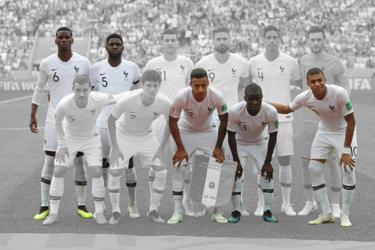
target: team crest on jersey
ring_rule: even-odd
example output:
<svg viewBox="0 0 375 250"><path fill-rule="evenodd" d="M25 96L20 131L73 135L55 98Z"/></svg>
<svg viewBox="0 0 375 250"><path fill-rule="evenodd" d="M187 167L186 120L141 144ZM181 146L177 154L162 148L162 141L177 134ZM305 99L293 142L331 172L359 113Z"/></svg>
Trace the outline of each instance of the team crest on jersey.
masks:
<svg viewBox="0 0 375 250"><path fill-rule="evenodd" d="M136 113L135 112L131 112L130 115L130 119L135 119L136 117Z"/></svg>
<svg viewBox="0 0 375 250"><path fill-rule="evenodd" d="M185 66L184 65L180 65L181 73L185 73Z"/></svg>
<svg viewBox="0 0 375 250"><path fill-rule="evenodd" d="M124 76L124 79L127 80L128 78L129 73L126 71L123 72Z"/></svg>
<svg viewBox="0 0 375 250"><path fill-rule="evenodd" d="M233 67L231 68L232 76L233 77L237 76L236 75L237 69Z"/></svg>
<svg viewBox="0 0 375 250"><path fill-rule="evenodd" d="M208 107L209 114L210 113L212 113L214 109L213 107Z"/></svg>
<svg viewBox="0 0 375 250"><path fill-rule="evenodd" d="M247 131L247 127L245 122L240 122L239 125L240 129L244 131Z"/></svg>
<svg viewBox="0 0 375 250"><path fill-rule="evenodd" d="M283 74L285 73L285 67L281 66L280 67L280 73Z"/></svg>
<svg viewBox="0 0 375 250"><path fill-rule="evenodd" d="M335 106L333 105L329 105L330 112L333 112L331 113L335 112Z"/></svg>
<svg viewBox="0 0 375 250"><path fill-rule="evenodd" d="M262 126L268 125L267 124L267 122L263 121L261 122Z"/></svg>
<svg viewBox="0 0 375 250"><path fill-rule="evenodd" d="M74 69L76 73L79 73L79 67L78 66L74 66Z"/></svg>
<svg viewBox="0 0 375 250"><path fill-rule="evenodd" d="M75 120L74 116L72 115L68 115L67 117L67 121L70 123L74 122Z"/></svg>
<svg viewBox="0 0 375 250"><path fill-rule="evenodd" d="M96 109L92 109L91 112L92 115L94 115L96 111Z"/></svg>
<svg viewBox="0 0 375 250"><path fill-rule="evenodd" d="M158 117L159 115L159 113L157 112L153 112L154 118Z"/></svg>

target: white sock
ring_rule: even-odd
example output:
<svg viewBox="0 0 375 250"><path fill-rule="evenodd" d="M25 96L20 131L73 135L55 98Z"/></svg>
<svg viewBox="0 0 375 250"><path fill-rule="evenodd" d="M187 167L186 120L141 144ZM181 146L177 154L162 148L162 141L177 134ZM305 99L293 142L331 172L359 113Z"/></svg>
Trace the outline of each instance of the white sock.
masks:
<svg viewBox="0 0 375 250"><path fill-rule="evenodd" d="M304 190L306 198L307 201L312 203L315 201L311 183L311 179L310 174L308 168L309 164L309 160L307 159L302 158L302 168L304 183Z"/></svg>
<svg viewBox="0 0 375 250"><path fill-rule="evenodd" d="M262 182L262 178L260 174L258 175L257 175L258 191L258 208L259 206L264 207L264 192L263 194L262 188L260 183Z"/></svg>
<svg viewBox="0 0 375 250"><path fill-rule="evenodd" d="M49 194L50 184L47 184L43 182L41 182L41 206L49 206Z"/></svg>
<svg viewBox="0 0 375 250"><path fill-rule="evenodd" d="M182 214L182 192L173 192L174 208L174 214Z"/></svg>
<svg viewBox="0 0 375 250"><path fill-rule="evenodd" d="M241 212L241 193L243 185L243 180L242 178L236 181L235 181L233 190L231 199L232 201L233 211L237 211Z"/></svg>
<svg viewBox="0 0 375 250"><path fill-rule="evenodd" d="M95 213L101 213L103 212L103 208L105 193L105 189L103 176L98 178L92 178L92 193L94 201L95 209Z"/></svg>
<svg viewBox="0 0 375 250"><path fill-rule="evenodd" d="M323 168L324 164L318 161L312 160L310 160L309 168L310 176L311 174L312 186L314 191L314 195L315 199L320 206L324 214L332 213L328 198L327 189L323 174Z"/></svg>
<svg viewBox="0 0 375 250"><path fill-rule="evenodd" d="M75 189L77 200L78 207L79 206L85 206L86 204L86 195L87 185L77 184L77 182L76 181Z"/></svg>
<svg viewBox="0 0 375 250"><path fill-rule="evenodd" d="M356 181L355 175L355 171L353 168L353 171L349 170L347 171L349 172L343 172L343 180L342 199L342 213L348 215L349 215L349 211L353 198L355 189Z"/></svg>
<svg viewBox="0 0 375 250"><path fill-rule="evenodd" d="M112 212L119 212L121 213L119 202L120 198L120 180L121 176L114 176L110 173L109 172L108 179L108 191L111 203L112 208Z"/></svg>
<svg viewBox="0 0 375 250"><path fill-rule="evenodd" d="M167 169L164 169L160 170L154 171L155 177L155 179L153 183L152 188L150 195L150 202L149 211L154 211L152 210L158 211L161 201L165 187L167 175Z"/></svg>
<svg viewBox="0 0 375 250"><path fill-rule="evenodd" d="M290 198L292 179L292 175L291 166L289 165L285 166L279 165L279 180L281 187L283 201L283 205L290 205Z"/></svg>
<svg viewBox="0 0 375 250"><path fill-rule="evenodd" d="M330 195L331 204L340 204L341 186L342 181L341 180L341 174L338 159L334 158L336 159L331 159L327 160L327 165L329 173L330 184L331 188L331 197Z"/></svg>
<svg viewBox="0 0 375 250"><path fill-rule="evenodd" d="M50 199L50 213L53 214L58 214L59 206L62 195L63 197L64 189L64 178L61 178L53 177L51 182L50 191L50 195L49 193Z"/></svg>
<svg viewBox="0 0 375 250"><path fill-rule="evenodd" d="M258 186L260 186L264 197L264 211L270 210L271 212L272 210L272 204L274 188L273 187L273 183L272 179L271 181L266 180L264 176L263 179L259 174L258 179L259 181L260 179L260 183L258 183Z"/></svg>

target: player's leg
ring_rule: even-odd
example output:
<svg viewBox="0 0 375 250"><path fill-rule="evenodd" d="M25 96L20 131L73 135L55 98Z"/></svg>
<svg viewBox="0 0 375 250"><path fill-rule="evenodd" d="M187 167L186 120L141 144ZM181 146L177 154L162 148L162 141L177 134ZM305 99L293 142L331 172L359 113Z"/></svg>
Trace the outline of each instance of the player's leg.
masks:
<svg viewBox="0 0 375 250"><path fill-rule="evenodd" d="M317 209L317 204L314 198L314 196L312 188L311 179L308 167L309 165L309 159L304 157L302 158L301 159L302 165L302 169L304 184L304 190L306 198L306 201L304 206L298 213L299 216L304 216L309 215L309 214Z"/></svg>
<svg viewBox="0 0 375 250"><path fill-rule="evenodd" d="M134 156L129 159L128 167L125 170L125 179L128 192L128 196L129 200L128 205L128 213L131 218L136 218L140 217L140 215L137 208L136 198L136 194L137 178L133 160Z"/></svg>
<svg viewBox="0 0 375 250"><path fill-rule="evenodd" d="M67 160L63 163L57 163L55 160L55 165L53 174L53 178L52 178L49 192L50 206L50 212L48 216L44 221L43 224L46 225L50 225L55 223L57 219L58 212L61 198L63 196L64 190L64 178L66 173L68 169L69 164L72 160Z"/></svg>
<svg viewBox="0 0 375 250"><path fill-rule="evenodd" d="M49 212L49 191L54 169L54 164L55 152L57 148L57 142L55 126L51 123L46 122L45 126L44 137L44 142L43 149L45 153L45 157L41 174L41 180L40 184L41 188L41 204L39 212L34 216L34 220L43 220L48 216Z"/></svg>
<svg viewBox="0 0 375 250"><path fill-rule="evenodd" d="M124 167L120 168L121 167L115 165L110 167L109 171L108 180L108 192L110 199L112 210L112 215L109 221L110 224L116 224L119 222L121 214L120 203L120 180L121 176L124 171ZM126 165L129 162L125 162Z"/></svg>
<svg viewBox="0 0 375 250"><path fill-rule="evenodd" d="M293 129L291 121L286 123L280 123L279 131L278 132L277 149L279 165L279 180L281 188L282 197L283 201L281 209L281 212L289 216L294 216L297 214L294 210L290 201L291 190L292 182L292 172L290 162L290 156L294 154L293 147Z"/></svg>
<svg viewBox="0 0 375 250"><path fill-rule="evenodd" d="M86 201L87 179L87 172L86 170L84 154L81 152L76 153L76 157L73 162L74 170L75 189L76 193L77 201L77 214L81 217L87 219L89 219L93 217L92 213L89 212L86 206Z"/></svg>
<svg viewBox="0 0 375 250"><path fill-rule="evenodd" d="M339 160L338 156L336 152L333 152L329 158L328 158L326 163L328 172L329 172L330 188L331 191L330 194L332 213L332 214L335 218L339 218L341 213L340 204L341 184L342 184L340 167L339 164Z"/></svg>
<svg viewBox="0 0 375 250"><path fill-rule="evenodd" d="M174 203L174 211L171 217L167 222L169 224L177 224L182 222L183 220L183 210L182 206L183 192L184 180L185 172L187 167L187 163L185 162L178 167L173 165L172 172L172 192Z"/></svg>

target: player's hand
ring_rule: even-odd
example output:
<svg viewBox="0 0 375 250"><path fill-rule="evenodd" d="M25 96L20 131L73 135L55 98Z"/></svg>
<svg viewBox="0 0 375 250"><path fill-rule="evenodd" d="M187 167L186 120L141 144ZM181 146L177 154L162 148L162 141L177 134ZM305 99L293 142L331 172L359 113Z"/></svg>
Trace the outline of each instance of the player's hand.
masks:
<svg viewBox="0 0 375 250"><path fill-rule="evenodd" d="M38 133L37 122L37 120L35 116L31 116L29 125L30 129L31 132L34 133Z"/></svg>
<svg viewBox="0 0 375 250"><path fill-rule="evenodd" d="M261 173L262 177L264 176L266 180L267 180L271 181L273 178L273 168L271 164L272 163L266 163L262 166Z"/></svg>
<svg viewBox="0 0 375 250"><path fill-rule="evenodd" d="M175 153L172 159L173 161L173 166L177 167L178 168L179 168L181 164L184 159L185 159L187 163L188 161L188 155L185 149L183 148L178 148Z"/></svg>
<svg viewBox="0 0 375 250"><path fill-rule="evenodd" d="M69 153L67 148L65 147L58 147L56 152L55 159L56 157L56 162L62 164L60 163L65 163L67 158L69 157Z"/></svg>
<svg viewBox="0 0 375 250"><path fill-rule="evenodd" d="M217 147L216 146L213 152L213 157L216 158L216 162L221 163L225 160L224 154L222 149Z"/></svg>
<svg viewBox="0 0 375 250"><path fill-rule="evenodd" d="M237 162L237 167L235 176L235 180L239 179L239 177L240 179L243 173L243 168L240 162Z"/></svg>
<svg viewBox="0 0 375 250"><path fill-rule="evenodd" d="M120 164L119 160L121 159L124 160L124 157L122 153L118 147L113 147L111 148L111 152L110 159L111 165L115 166Z"/></svg>
<svg viewBox="0 0 375 250"><path fill-rule="evenodd" d="M342 154L340 161L340 165L344 168L345 172L347 172L347 167L351 170L353 170L355 166L355 160L353 160L350 154Z"/></svg>

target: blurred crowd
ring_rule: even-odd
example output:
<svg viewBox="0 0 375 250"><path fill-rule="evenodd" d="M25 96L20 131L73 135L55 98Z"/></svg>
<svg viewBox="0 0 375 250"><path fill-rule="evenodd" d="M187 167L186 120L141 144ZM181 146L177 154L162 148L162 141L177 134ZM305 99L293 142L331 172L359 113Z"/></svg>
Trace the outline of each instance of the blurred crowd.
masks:
<svg viewBox="0 0 375 250"><path fill-rule="evenodd" d="M105 57L104 40L109 33L118 32L125 38L125 57L137 63L142 67L151 58L160 54L160 36L165 28L174 28L178 30L183 54L190 56L196 62L201 56L213 51L211 35L212 28L221 24L231 28L232 45L231 50L249 58L262 50L262 29L265 25L274 24L280 28L283 35L282 50L298 59L308 51L306 44L306 30L312 25L319 25L325 27L327 40L326 49L342 59L347 68L375 67L375 1L361 0L199 0L180 1L176 0L101 0L67 1L0 0L0 75L7 78L12 70L28 68L34 40L36 36L53 37L56 29L61 26L72 27L75 37L83 36L90 38L90 59L93 63Z"/></svg>

